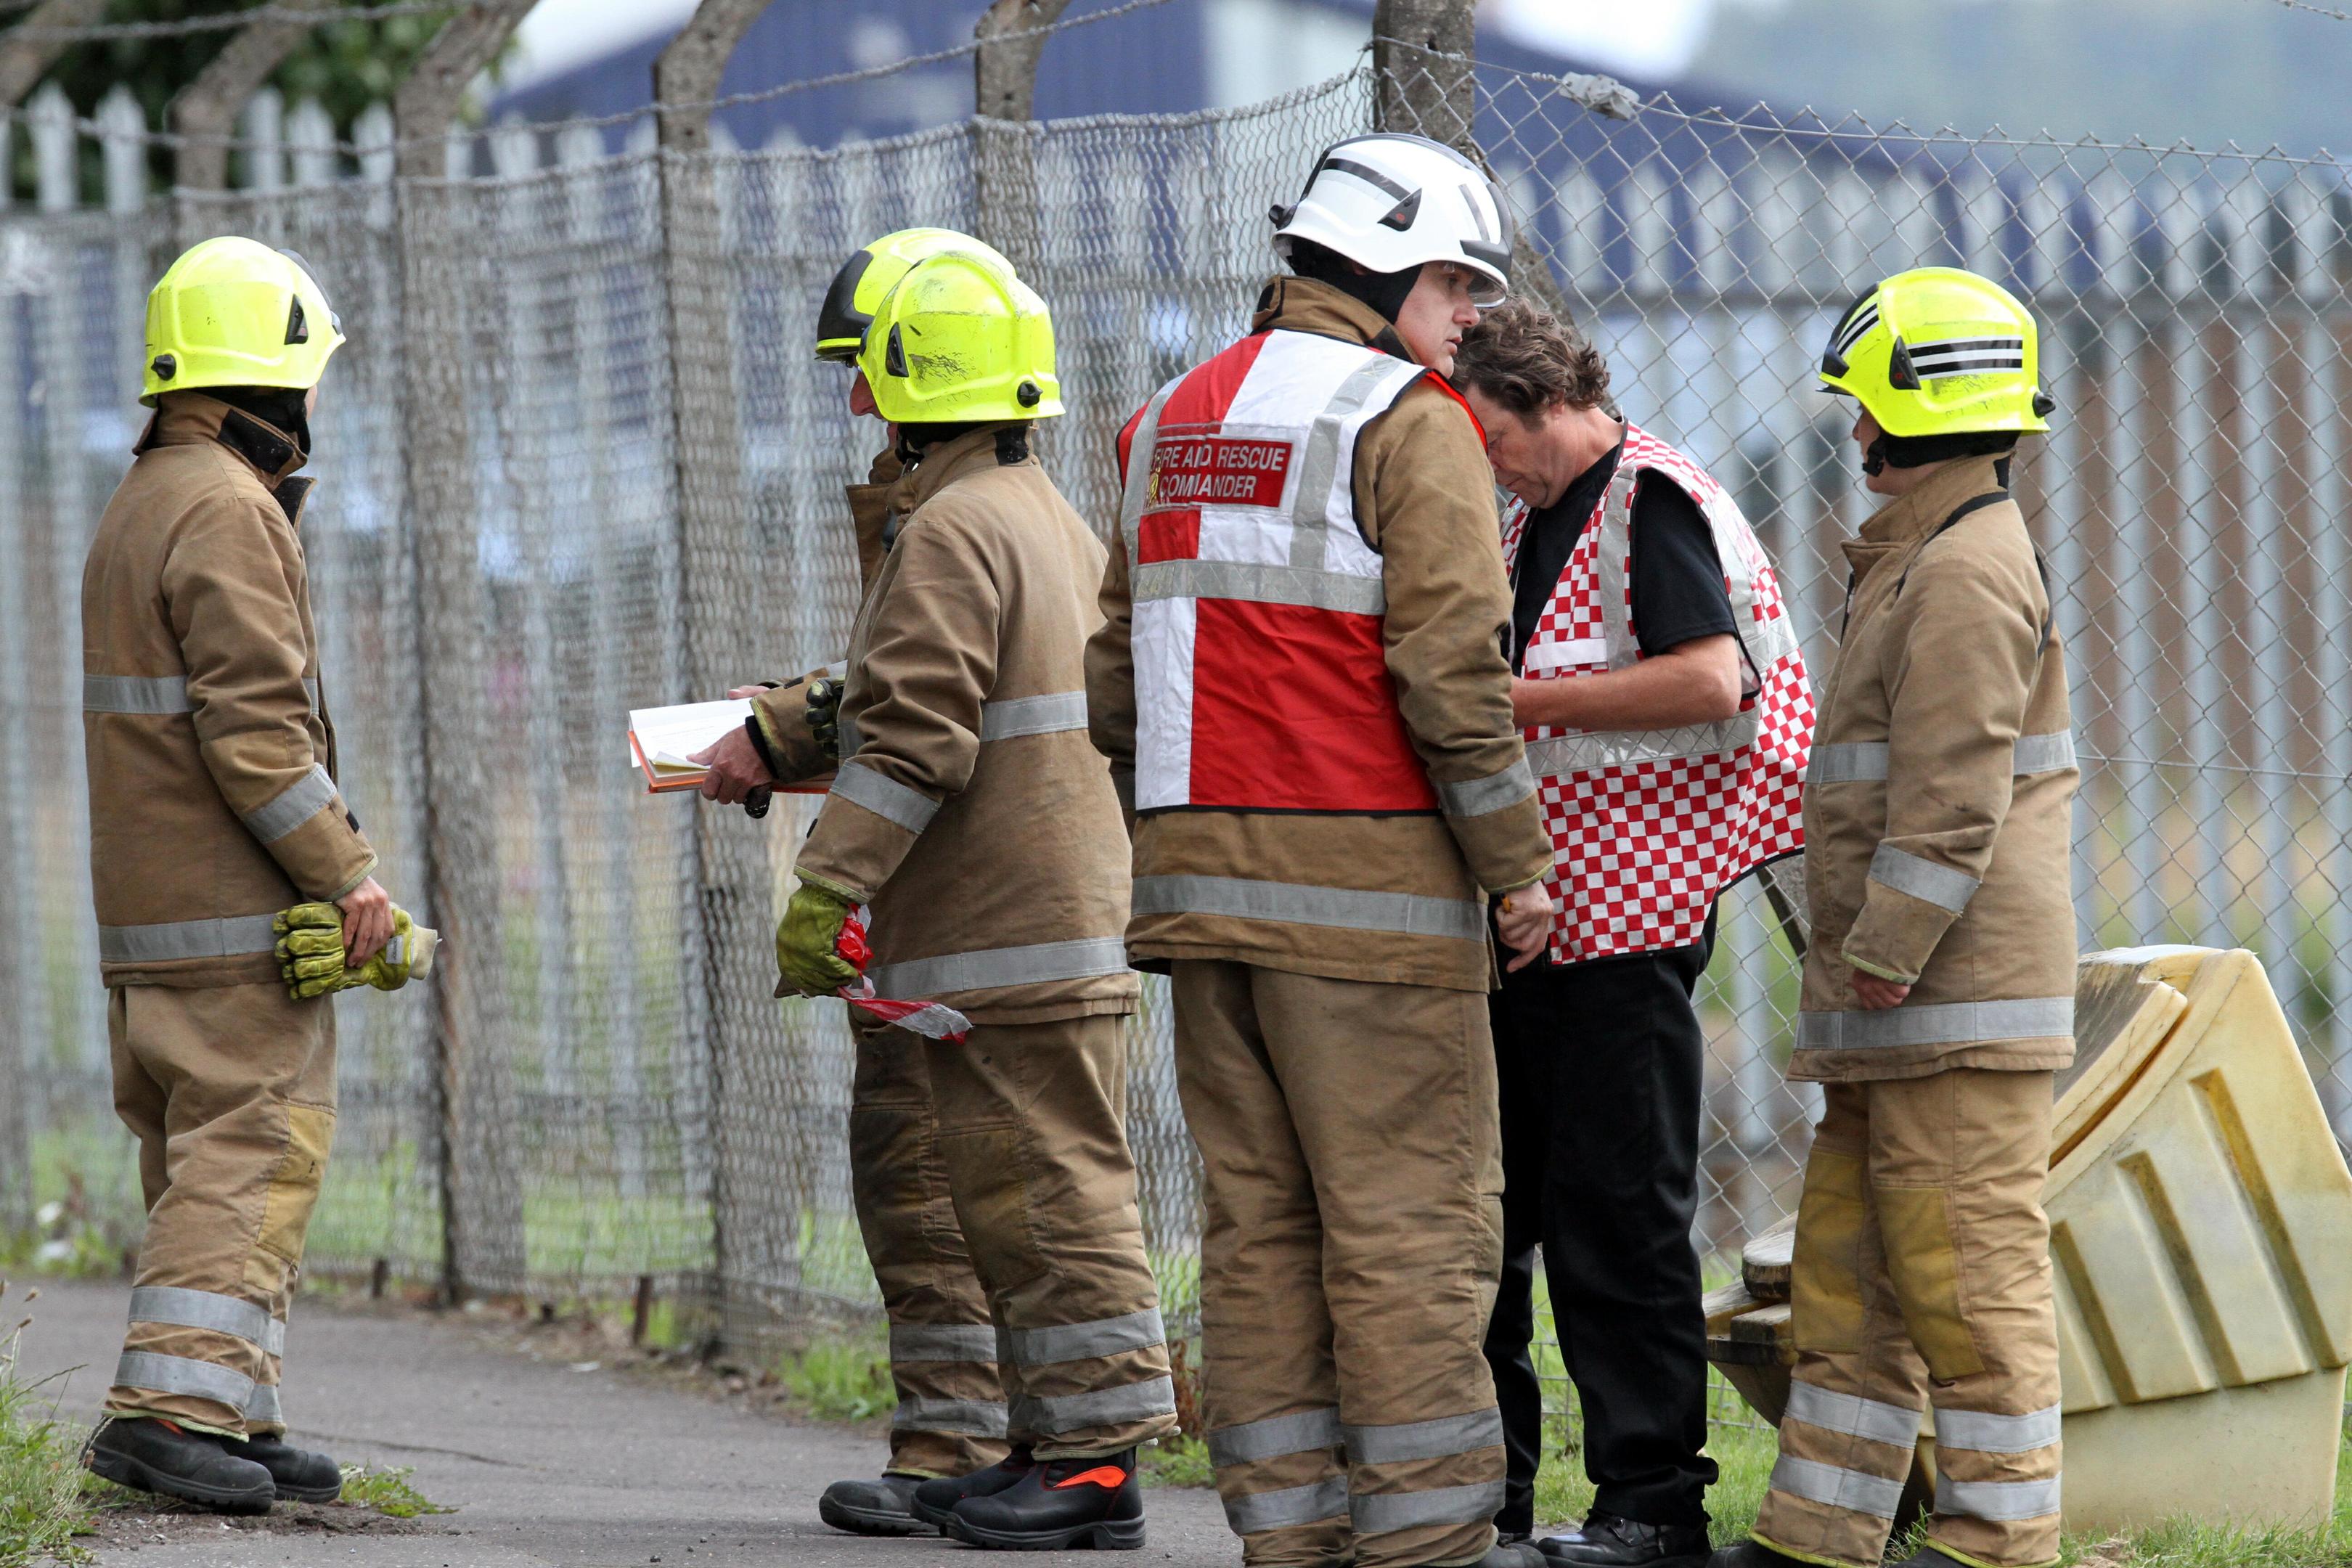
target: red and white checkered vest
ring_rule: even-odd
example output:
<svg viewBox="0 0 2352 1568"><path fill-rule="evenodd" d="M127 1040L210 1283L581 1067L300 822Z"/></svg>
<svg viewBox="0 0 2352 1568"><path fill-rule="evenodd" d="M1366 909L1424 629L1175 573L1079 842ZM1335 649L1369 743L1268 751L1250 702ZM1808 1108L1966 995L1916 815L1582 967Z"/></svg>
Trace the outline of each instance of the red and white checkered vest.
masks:
<svg viewBox="0 0 2352 1568"><path fill-rule="evenodd" d="M1382 558L1363 539L1355 513L1352 463L1359 433L1426 373L1421 366L1361 345L1295 331L1271 330L1251 335L1163 386L1119 437L1125 490L1121 521L1133 598L1132 649L1138 708L1136 805L1139 813L1191 807L1336 813L1436 812L1438 798L1407 733L1384 658Z"/></svg>
<svg viewBox="0 0 2352 1568"><path fill-rule="evenodd" d="M1731 720L1659 731L1589 731L1535 726L1524 731L1548 829L1555 844L1555 876L1549 885L1559 910L1549 956L1561 963L1695 944L1720 892L1759 866L1802 848L1801 790L1816 709L1796 636L1771 565L1733 498L1684 454L1628 423L1618 468L1576 544L1523 655L1528 679L1564 679L1628 668L1643 657L1633 621L1631 501L1643 474L1655 470L1689 492L1709 522L1744 648L1749 692ZM1515 503L1504 520L1504 555L1514 564L1528 517L1525 507Z"/></svg>

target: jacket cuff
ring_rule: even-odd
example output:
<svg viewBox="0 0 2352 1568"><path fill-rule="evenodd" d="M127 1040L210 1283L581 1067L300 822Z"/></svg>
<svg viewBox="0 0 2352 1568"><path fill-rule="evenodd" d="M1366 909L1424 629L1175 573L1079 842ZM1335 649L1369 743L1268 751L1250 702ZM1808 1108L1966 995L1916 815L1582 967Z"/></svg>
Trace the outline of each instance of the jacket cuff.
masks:
<svg viewBox="0 0 2352 1568"><path fill-rule="evenodd" d="M1957 911L1885 885L1874 876L1865 885L1864 901L1841 948L1841 958L1852 966L1899 984L1914 984L1926 967L1938 942L1958 916Z"/></svg>
<svg viewBox="0 0 2352 1568"><path fill-rule="evenodd" d="M874 767L853 762L839 769L814 827L796 860L796 870L817 877L868 902L889 879L943 804L887 776Z"/></svg>
<svg viewBox="0 0 2352 1568"><path fill-rule="evenodd" d="M1554 850L1549 834L1545 831L1538 799L1532 793L1511 804L1475 816L1448 816L1447 824L1481 889L1490 892L1517 890L1548 876L1554 867Z"/></svg>
<svg viewBox="0 0 2352 1568"><path fill-rule="evenodd" d="M289 879L306 898L331 901L346 895L373 872L379 859L365 837L352 825L339 793L296 826L261 841Z"/></svg>
<svg viewBox="0 0 2352 1568"><path fill-rule="evenodd" d="M796 784L833 770L834 764L826 756L806 723L806 678L760 693L751 699L752 719L756 726L754 742L775 781L781 784Z"/></svg>

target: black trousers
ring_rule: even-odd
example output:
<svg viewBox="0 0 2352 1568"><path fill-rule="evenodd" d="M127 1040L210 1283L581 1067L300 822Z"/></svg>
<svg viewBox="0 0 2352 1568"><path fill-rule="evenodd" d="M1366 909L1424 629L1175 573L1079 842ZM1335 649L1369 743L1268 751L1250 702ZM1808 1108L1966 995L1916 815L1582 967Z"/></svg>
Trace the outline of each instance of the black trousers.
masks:
<svg viewBox="0 0 2352 1568"><path fill-rule="evenodd" d="M1703 1494L1717 1469L1705 1456L1706 1368L1700 1267L1692 1243L1705 1047L1692 994L1714 945L1712 918L1701 944L1671 952L1528 969L1507 976L1490 1002L1502 1110L1505 1256L1500 1289L1485 1343L1505 1427L1507 1493L1497 1529L1528 1531L1541 1446L1539 1388L1529 1349L1534 1329L1532 1282L1539 1243L1564 1363L1580 1398L1586 1471L1597 1489L1593 1509L1659 1526L1704 1523Z"/></svg>

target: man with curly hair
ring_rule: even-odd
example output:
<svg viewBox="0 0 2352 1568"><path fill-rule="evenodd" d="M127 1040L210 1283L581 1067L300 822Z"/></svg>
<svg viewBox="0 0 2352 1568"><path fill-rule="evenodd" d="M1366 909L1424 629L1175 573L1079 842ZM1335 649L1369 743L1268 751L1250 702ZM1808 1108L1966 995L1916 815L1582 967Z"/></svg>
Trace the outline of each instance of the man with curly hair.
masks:
<svg viewBox="0 0 2352 1568"><path fill-rule="evenodd" d="M1702 1496L1716 1469L1704 1454L1706 1381L1699 1267L1691 1244L1705 1045L1692 994L1713 946L1715 900L1738 877L1800 847L1798 801L1812 714L1801 658L1771 570L1735 501L1697 463L1615 414L1603 358L1580 333L1517 300L1491 310L1463 338L1453 376L1481 423L1496 479L1519 498L1504 528L1513 586L1513 700L1555 852L1549 882L1557 912L1542 960L1506 975L1490 1003L1503 1110L1505 1264L1486 1346L1506 1425L1508 1484L1497 1530L1523 1536L1531 1530L1541 1402L1530 1355L1534 1252L1541 1245L1564 1363L1581 1399L1593 1507L1580 1531L1537 1543L1554 1563L1596 1568L1697 1565L1708 1551Z"/></svg>

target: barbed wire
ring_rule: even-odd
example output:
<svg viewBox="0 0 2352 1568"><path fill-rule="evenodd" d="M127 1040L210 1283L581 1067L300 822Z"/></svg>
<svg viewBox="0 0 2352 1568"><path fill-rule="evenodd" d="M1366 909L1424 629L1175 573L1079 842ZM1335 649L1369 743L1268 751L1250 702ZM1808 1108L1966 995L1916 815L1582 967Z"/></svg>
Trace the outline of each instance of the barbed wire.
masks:
<svg viewBox="0 0 2352 1568"><path fill-rule="evenodd" d="M244 10L168 20L98 24L69 27L15 26L0 37L49 43L82 43L182 37L237 29L263 23L285 23L313 26L337 23L444 14L462 8L463 0L384 0L375 4L313 8L268 5ZM0 9L28 9L40 0L0 0Z"/></svg>
<svg viewBox="0 0 2352 1568"><path fill-rule="evenodd" d="M2278 5L2286 9L2312 14L2343 22L2352 22L2352 13L2312 4L2307 0L2273 0Z"/></svg>

